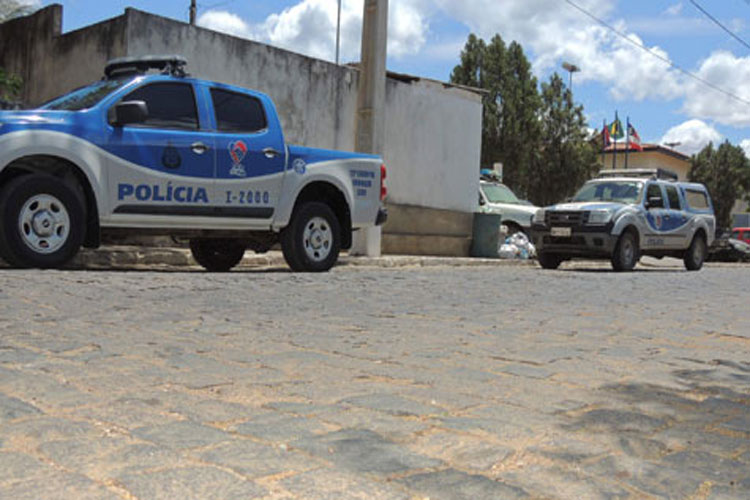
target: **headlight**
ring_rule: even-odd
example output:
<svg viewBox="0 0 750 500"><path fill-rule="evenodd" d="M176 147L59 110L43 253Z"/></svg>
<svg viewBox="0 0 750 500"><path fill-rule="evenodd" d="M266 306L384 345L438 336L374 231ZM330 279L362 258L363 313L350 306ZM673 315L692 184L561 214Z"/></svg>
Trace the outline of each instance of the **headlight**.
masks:
<svg viewBox="0 0 750 500"><path fill-rule="evenodd" d="M594 210L589 213L588 224L593 225L603 225L608 223L612 218L612 212L608 210Z"/></svg>
<svg viewBox="0 0 750 500"><path fill-rule="evenodd" d="M533 215L532 222L532 223L537 224L544 224L545 222L545 216L546 212L545 209L541 208L536 211L537 212Z"/></svg>

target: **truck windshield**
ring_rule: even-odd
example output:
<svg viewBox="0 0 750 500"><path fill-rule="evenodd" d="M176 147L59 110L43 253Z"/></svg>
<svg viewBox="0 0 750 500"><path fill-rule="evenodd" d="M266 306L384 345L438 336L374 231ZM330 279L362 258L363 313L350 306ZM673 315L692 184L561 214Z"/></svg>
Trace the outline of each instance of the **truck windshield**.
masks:
<svg viewBox="0 0 750 500"><path fill-rule="evenodd" d="M590 182L584 185L578 192L572 200L576 202L588 202L599 201L610 202L635 203L639 199L643 186L643 182L631 181L609 181L605 182Z"/></svg>
<svg viewBox="0 0 750 500"><path fill-rule="evenodd" d="M107 96L122 86L128 80L125 78L117 78L119 79L102 80L87 86L75 90L69 93L54 99L41 106L39 109L71 111L78 111L90 108L94 106Z"/></svg>
<svg viewBox="0 0 750 500"><path fill-rule="evenodd" d="M521 202L511 190L504 185L496 184L482 184L481 187L486 197L490 203L498 203L521 204Z"/></svg>

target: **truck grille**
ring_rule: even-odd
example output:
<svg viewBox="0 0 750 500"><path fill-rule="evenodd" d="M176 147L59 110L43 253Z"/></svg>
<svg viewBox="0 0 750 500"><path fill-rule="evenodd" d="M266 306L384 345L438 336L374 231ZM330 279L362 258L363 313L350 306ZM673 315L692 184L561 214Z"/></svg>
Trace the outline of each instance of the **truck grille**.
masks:
<svg viewBox="0 0 750 500"><path fill-rule="evenodd" d="M569 226L571 227L580 226L586 223L588 219L589 213L588 211L548 211L545 215L547 225L556 226Z"/></svg>

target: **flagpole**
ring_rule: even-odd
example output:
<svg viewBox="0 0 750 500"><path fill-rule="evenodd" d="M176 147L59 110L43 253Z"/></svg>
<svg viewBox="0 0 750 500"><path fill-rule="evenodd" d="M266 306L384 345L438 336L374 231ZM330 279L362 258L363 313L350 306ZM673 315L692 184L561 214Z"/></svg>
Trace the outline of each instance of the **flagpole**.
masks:
<svg viewBox="0 0 750 500"><path fill-rule="evenodd" d="M627 171L628 167L628 162L630 143L630 136L629 132L630 128L629 116L627 116L626 119L626 140L625 161L625 167L624 167Z"/></svg>
<svg viewBox="0 0 750 500"><path fill-rule="evenodd" d="M617 111L616 110L615 121L615 132L614 134L610 134L614 140L613 163L613 170L616 170L617 166L617 136L618 134L616 130L617 128L617 124L618 120L619 120Z"/></svg>
<svg viewBox="0 0 750 500"><path fill-rule="evenodd" d="M602 163L602 170L606 170L606 160L605 155L607 143L606 145L606 128L607 130L606 118L603 119L602 142L602 149L601 153Z"/></svg>

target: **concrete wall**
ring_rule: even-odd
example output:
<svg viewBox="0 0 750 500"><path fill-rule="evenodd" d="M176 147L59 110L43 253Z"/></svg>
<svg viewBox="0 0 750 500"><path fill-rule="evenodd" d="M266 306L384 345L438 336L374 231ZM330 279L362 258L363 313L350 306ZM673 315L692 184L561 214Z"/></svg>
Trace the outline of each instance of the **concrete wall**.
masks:
<svg viewBox="0 0 750 500"><path fill-rule="evenodd" d="M0 65L24 78L23 102L36 105L67 91L100 78L106 61L116 57L152 54L180 54L188 59L188 72L193 76L260 90L272 97L277 106L287 141L305 146L353 150L359 74L357 68L337 65L259 43L223 34L132 9L126 9L124 15L62 35L62 10L61 5L51 5L33 15L0 25ZM461 216L476 210L481 139L481 96L474 92L423 79L395 75L387 81L386 102L386 142L384 157L388 170L389 203L395 212L402 209L421 232L402 234L401 229L391 232L397 239L432 238L449 233L450 238L471 236L471 217ZM453 250L437 247L443 244L435 240L421 245L384 245L401 253L424 253L423 247L436 248L430 253L453 254L466 245L452 246ZM457 222L447 230L431 210L455 212ZM388 224L383 232L390 234Z"/></svg>
<svg viewBox="0 0 750 500"><path fill-rule="evenodd" d="M691 166L690 161L681 159L658 151L629 152L628 163L628 168L633 169L648 169L665 168L676 173L680 180L686 180ZM624 169L625 156L624 152L618 152L617 157L617 169ZM608 152L604 155L605 161L606 169L612 169L612 154Z"/></svg>

